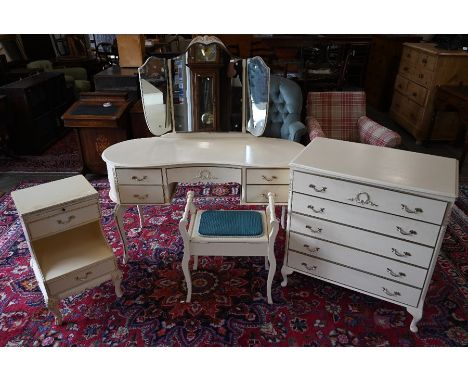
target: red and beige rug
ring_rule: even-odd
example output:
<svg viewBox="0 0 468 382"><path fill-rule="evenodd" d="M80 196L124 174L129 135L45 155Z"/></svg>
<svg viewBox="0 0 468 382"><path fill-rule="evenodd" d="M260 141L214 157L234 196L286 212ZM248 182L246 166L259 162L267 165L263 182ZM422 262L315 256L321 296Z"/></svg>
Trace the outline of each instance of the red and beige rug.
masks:
<svg viewBox="0 0 468 382"><path fill-rule="evenodd" d="M0 345L5 346L468 346L467 314L468 310L468 186L463 186L452 215L443 246L427 296L424 315L416 335L409 331L410 316L402 307L298 274L291 275L286 289L281 287L280 270L284 248L285 232L281 229L276 244L278 271L273 283L273 305L268 305L265 294L267 273L264 269L263 258L201 258L198 271L192 271L194 290L191 304L184 303L186 288L181 268L182 244L177 225L183 211L185 193L190 187L181 188L171 206L146 207L144 228L140 233L137 229L139 220L136 209L129 209L124 219L130 240L130 262L121 266L122 248L112 213L113 206L108 197L108 180L91 182L99 192L106 236L118 259L123 273L123 297L117 300L110 282L64 300L60 306L65 319L63 326L55 326L52 314L46 308L29 264L29 254L14 205L8 193L0 199ZM236 185L211 186L198 185L196 204L213 208L250 208L240 205Z"/></svg>

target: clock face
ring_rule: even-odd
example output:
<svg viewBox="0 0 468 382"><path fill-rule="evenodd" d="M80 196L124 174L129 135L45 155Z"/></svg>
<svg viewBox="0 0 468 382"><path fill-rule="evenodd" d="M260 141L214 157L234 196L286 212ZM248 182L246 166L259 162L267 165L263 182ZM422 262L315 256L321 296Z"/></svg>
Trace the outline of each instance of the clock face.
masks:
<svg viewBox="0 0 468 382"><path fill-rule="evenodd" d="M196 48L195 55L195 61L198 62L216 62L217 60L217 50L218 48L216 44L212 44L206 45L198 44Z"/></svg>

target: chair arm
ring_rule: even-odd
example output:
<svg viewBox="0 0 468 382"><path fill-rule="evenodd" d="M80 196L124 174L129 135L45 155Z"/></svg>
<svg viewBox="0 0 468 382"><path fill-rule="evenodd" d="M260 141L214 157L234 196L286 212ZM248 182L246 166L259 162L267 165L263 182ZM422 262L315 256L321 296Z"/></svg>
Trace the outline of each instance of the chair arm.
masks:
<svg viewBox="0 0 468 382"><path fill-rule="evenodd" d="M320 124L315 118L311 117L307 117L306 120L307 128L309 132L309 135L310 141L318 137L326 137L326 136L321 127Z"/></svg>
<svg viewBox="0 0 468 382"><path fill-rule="evenodd" d="M288 127L289 132L289 136L288 139L293 141L300 142L300 141L302 137L306 132L306 128L304 124L300 121L296 121L291 123Z"/></svg>
<svg viewBox="0 0 468 382"><path fill-rule="evenodd" d="M79 67L72 67L68 68L57 68L52 70L58 72L65 74L64 75L73 77L75 81L76 80L87 80L87 74L86 69Z"/></svg>
<svg viewBox="0 0 468 382"><path fill-rule="evenodd" d="M359 118L357 122L358 126L360 141L362 143L386 147L398 147L401 143L401 136L397 133L381 125L367 117L365 116Z"/></svg>

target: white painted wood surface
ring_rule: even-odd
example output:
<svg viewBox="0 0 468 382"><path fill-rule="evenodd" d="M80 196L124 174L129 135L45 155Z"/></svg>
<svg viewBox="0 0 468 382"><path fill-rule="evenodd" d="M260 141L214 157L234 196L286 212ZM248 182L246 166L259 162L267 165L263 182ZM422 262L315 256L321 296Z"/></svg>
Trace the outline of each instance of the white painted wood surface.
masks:
<svg viewBox="0 0 468 382"><path fill-rule="evenodd" d="M85 289L94 287L107 280L113 281L116 294L120 297L122 293L120 286L122 275L118 269L114 255L103 235L100 223L100 215L97 192L82 175L75 176L12 192L12 197L18 210L25 235L31 254L30 263L47 306L55 316L55 324L62 324L62 315L59 308L60 299L80 292ZM44 200L35 200L43 196ZM52 200L56 197L56 203Z"/></svg>
<svg viewBox="0 0 468 382"><path fill-rule="evenodd" d="M392 149L335 140L318 138L306 147L291 163L292 186L290 190L287 235L287 251L281 273L283 277L282 286L286 286L288 276L296 271L389 301L405 306L413 318L409 330L416 332L418 322L421 318L424 303L452 206L458 193L458 164L456 160Z"/></svg>

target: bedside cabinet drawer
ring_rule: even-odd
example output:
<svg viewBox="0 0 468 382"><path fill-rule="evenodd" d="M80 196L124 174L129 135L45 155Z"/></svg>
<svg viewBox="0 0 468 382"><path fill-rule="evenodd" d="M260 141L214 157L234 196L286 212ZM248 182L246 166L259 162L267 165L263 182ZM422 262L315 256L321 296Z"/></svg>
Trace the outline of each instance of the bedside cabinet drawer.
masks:
<svg viewBox="0 0 468 382"><path fill-rule="evenodd" d="M246 185L246 203L268 203L268 198L267 196L268 192L273 192L275 195L275 203L288 203L289 187L288 185Z"/></svg>
<svg viewBox="0 0 468 382"><path fill-rule="evenodd" d="M229 167L210 167L187 167L171 168L167 169L167 183L180 182L188 183L203 182L221 183L232 182L241 183L241 169Z"/></svg>
<svg viewBox="0 0 468 382"><path fill-rule="evenodd" d="M414 63L418 62L419 56L419 52L409 47L403 47L402 56L401 55L402 59L403 60L409 63Z"/></svg>
<svg viewBox="0 0 468 382"><path fill-rule="evenodd" d="M118 189L121 204L143 204L164 203L164 192L162 186L119 186Z"/></svg>
<svg viewBox="0 0 468 382"><path fill-rule="evenodd" d="M157 168L151 169L117 169L115 170L118 183L126 185L142 185L149 184L162 185L162 173L161 169Z"/></svg>
<svg viewBox="0 0 468 382"><path fill-rule="evenodd" d="M422 106L425 104L426 97L427 93L427 89L426 88L408 80L408 84L406 93L410 99L414 100L417 103Z"/></svg>
<svg viewBox="0 0 468 382"><path fill-rule="evenodd" d="M375 211L389 213L409 218L428 222L436 224L441 224L446 211L447 203L440 201L374 187L340 180L324 177L317 175L294 172L293 183L293 191L308 195L361 207Z"/></svg>
<svg viewBox="0 0 468 382"><path fill-rule="evenodd" d="M299 271L337 283L346 287L350 287L366 293L372 294L405 304L412 306L417 306L421 292L421 290L416 288L400 284L356 270L322 260L297 253L292 251L288 251L288 266Z"/></svg>
<svg viewBox="0 0 468 382"><path fill-rule="evenodd" d="M29 233L32 239L37 239L49 235L70 229L72 227L78 226L100 218L100 212L97 204L92 204L80 208L69 210L65 212L42 219L33 221L27 224Z"/></svg>
<svg viewBox="0 0 468 382"><path fill-rule="evenodd" d="M401 283L407 284L415 287L422 288L428 270L395 261L378 256L317 239L308 237L291 232L289 240L289 249L329 261L352 268L366 272Z"/></svg>
<svg viewBox="0 0 468 382"><path fill-rule="evenodd" d="M436 242L440 228L439 225L432 224L383 213L314 197L293 193L292 207L292 211L301 213L321 219L337 222L376 233L383 234L421 244L433 247Z"/></svg>
<svg viewBox="0 0 468 382"><path fill-rule="evenodd" d="M420 53L418 57L417 65L429 71L434 71L437 59L436 56L431 55L423 53Z"/></svg>
<svg viewBox="0 0 468 382"><path fill-rule="evenodd" d="M289 185L289 169L246 169L247 179L247 184L255 185L262 184L278 184Z"/></svg>
<svg viewBox="0 0 468 382"><path fill-rule="evenodd" d="M58 278L46 282L51 294L53 295L57 295L65 291L70 290L83 284L84 283L116 270L115 262L113 258L83 269L78 270Z"/></svg>
<svg viewBox="0 0 468 382"><path fill-rule="evenodd" d="M409 81L408 79L403 77L399 75L397 75L394 88L401 92L401 93L406 94Z"/></svg>

